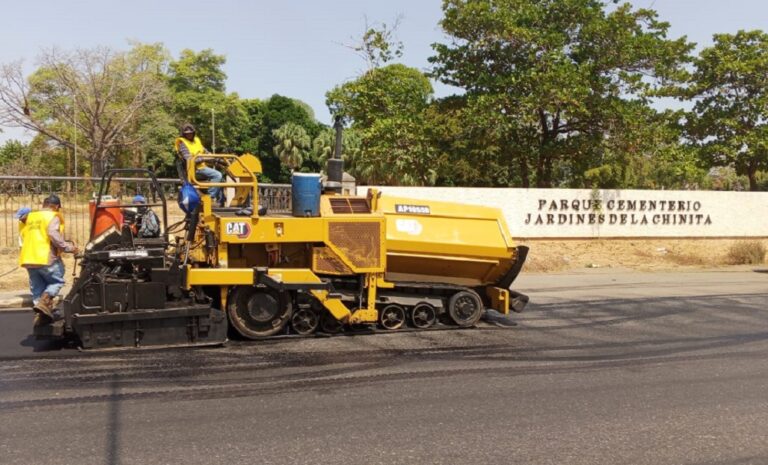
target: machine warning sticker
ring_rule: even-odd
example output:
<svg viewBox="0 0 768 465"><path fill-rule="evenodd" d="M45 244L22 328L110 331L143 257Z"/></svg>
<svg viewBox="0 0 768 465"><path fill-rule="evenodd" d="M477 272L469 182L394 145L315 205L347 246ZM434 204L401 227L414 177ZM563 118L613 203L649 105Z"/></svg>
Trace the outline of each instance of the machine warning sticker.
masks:
<svg viewBox="0 0 768 465"><path fill-rule="evenodd" d="M234 222L230 223L227 223L225 227L225 234L238 237L238 238L243 239L247 238L251 232L251 228L249 223L245 222Z"/></svg>
<svg viewBox="0 0 768 465"><path fill-rule="evenodd" d="M396 213L416 214L425 215L430 215L430 207L426 205L414 205L400 204L396 204L395 209Z"/></svg>
<svg viewBox="0 0 768 465"><path fill-rule="evenodd" d="M127 258L148 257L148 250L119 250L117 251L111 251L107 254L109 258Z"/></svg>

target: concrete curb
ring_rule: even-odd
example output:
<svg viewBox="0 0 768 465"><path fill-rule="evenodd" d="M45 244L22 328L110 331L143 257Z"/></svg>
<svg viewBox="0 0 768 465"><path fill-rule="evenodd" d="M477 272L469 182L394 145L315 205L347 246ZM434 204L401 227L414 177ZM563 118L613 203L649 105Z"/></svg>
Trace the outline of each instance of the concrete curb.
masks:
<svg viewBox="0 0 768 465"><path fill-rule="evenodd" d="M24 291L12 292L0 292L0 312L7 311L17 311L20 309L27 309L31 310L33 305L31 293ZM69 292L69 288L64 288L56 299L57 305L61 298Z"/></svg>
<svg viewBox="0 0 768 465"><path fill-rule="evenodd" d="M27 308L31 309L32 305L32 298L31 294L25 293L20 293L18 294L10 294L0 295L0 312L4 311L15 310L22 308Z"/></svg>

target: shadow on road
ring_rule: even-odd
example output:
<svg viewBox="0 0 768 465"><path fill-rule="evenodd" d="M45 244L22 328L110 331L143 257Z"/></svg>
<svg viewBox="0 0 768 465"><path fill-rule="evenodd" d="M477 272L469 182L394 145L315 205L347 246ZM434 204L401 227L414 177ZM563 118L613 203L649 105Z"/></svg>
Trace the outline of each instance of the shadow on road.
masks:
<svg viewBox="0 0 768 465"><path fill-rule="evenodd" d="M34 335L30 334L23 339L18 344L23 347L31 347L34 352L42 352L59 351L63 349L65 345L61 341L51 340L38 340Z"/></svg>

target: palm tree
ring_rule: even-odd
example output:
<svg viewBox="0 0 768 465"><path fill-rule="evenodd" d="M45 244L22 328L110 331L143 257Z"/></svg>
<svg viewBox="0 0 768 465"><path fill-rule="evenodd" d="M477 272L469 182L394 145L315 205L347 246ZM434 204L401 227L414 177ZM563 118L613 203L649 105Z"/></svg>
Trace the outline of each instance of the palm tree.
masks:
<svg viewBox="0 0 768 465"><path fill-rule="evenodd" d="M274 130L273 135L278 142L273 149L275 154L280 160L284 164L292 170L299 168L302 164L311 144L310 137L305 129L301 125L289 122Z"/></svg>

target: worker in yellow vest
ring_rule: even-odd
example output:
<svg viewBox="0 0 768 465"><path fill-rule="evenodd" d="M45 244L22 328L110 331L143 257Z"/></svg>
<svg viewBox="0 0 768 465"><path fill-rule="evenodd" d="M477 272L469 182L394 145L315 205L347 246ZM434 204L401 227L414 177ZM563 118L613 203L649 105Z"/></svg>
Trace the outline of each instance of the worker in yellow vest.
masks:
<svg viewBox="0 0 768 465"><path fill-rule="evenodd" d="M186 165L188 159L193 156L208 153L201 141L196 135L195 129L193 125L187 123L182 126L181 132L181 136L176 139L174 145L176 152ZM208 166L203 158L198 158L195 164L195 175L196 179L215 183L222 182L223 177L222 173ZM223 205L224 201L223 190L219 187L213 187L208 189L208 193L215 204Z"/></svg>
<svg viewBox="0 0 768 465"><path fill-rule="evenodd" d="M79 251L75 244L64 240L63 236L64 226L63 217L61 213L61 200L55 195L51 195L44 200L42 209L38 211L32 211L27 215L26 222L21 231L22 245L19 260L19 265L27 269L36 317L36 323L48 323L54 320L53 309L53 301L65 283L64 277L65 269L61 256L62 252L75 253Z"/></svg>

